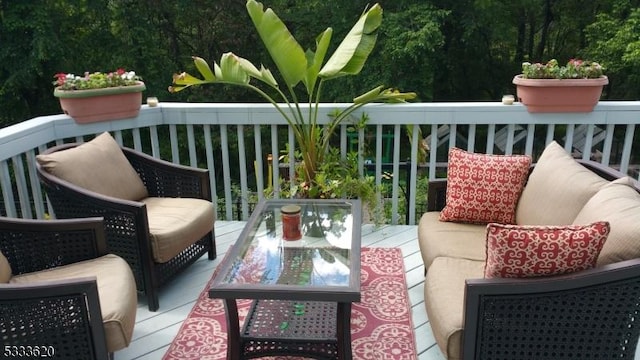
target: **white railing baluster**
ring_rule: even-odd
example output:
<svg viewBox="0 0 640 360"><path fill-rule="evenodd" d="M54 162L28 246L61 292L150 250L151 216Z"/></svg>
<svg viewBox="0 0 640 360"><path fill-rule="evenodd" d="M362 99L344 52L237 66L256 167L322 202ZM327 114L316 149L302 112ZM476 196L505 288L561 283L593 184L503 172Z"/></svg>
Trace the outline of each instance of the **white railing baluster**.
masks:
<svg viewBox="0 0 640 360"><path fill-rule="evenodd" d="M456 147L457 137L457 124L450 124L449 139L449 147Z"/></svg>
<svg viewBox="0 0 640 360"><path fill-rule="evenodd" d="M547 127L547 132L546 136L545 145L546 145L552 142L554 138L555 128L554 124L549 124Z"/></svg>
<svg viewBox="0 0 640 360"><path fill-rule="evenodd" d="M584 141L585 140L583 148L581 149L582 155L582 159L585 160L589 160L591 157L591 150L593 142L594 131L594 127L596 127L592 124L589 124L588 123Z"/></svg>
<svg viewBox="0 0 640 360"><path fill-rule="evenodd" d="M36 217L40 219L44 218L44 204L42 195L42 191L39 180L36 173L36 165L35 150L31 150L25 153L28 168L27 170L30 183L31 190L31 194L33 201L34 209L36 213Z"/></svg>
<svg viewBox="0 0 640 360"><path fill-rule="evenodd" d="M401 125L397 124L394 127L393 157L393 168L392 172L393 176L392 181L392 224L397 224L399 220L398 210L399 188L400 168L399 170L400 158L401 127Z"/></svg>
<svg viewBox="0 0 640 360"><path fill-rule="evenodd" d="M158 131L157 126L151 126L150 129L150 138L152 150L152 156L156 157L157 158L161 158L160 153L160 149Z"/></svg>
<svg viewBox="0 0 640 360"><path fill-rule="evenodd" d="M17 190L20 203L20 207L23 219L24 218L30 219L33 218L31 210L31 206L28 193L26 184L25 171L22 156L15 156L12 158L12 162L14 173L14 178Z"/></svg>
<svg viewBox="0 0 640 360"><path fill-rule="evenodd" d="M601 163L606 166L608 166L610 162L611 156L610 158L613 141L613 138L615 130L615 124L607 124L606 131L606 135L603 146Z"/></svg>
<svg viewBox="0 0 640 360"><path fill-rule="evenodd" d="M622 153L620 169L619 170L623 173L628 173L632 147L635 129L635 124L628 124L626 129L623 148Z"/></svg>
<svg viewBox="0 0 640 360"><path fill-rule="evenodd" d="M569 153L573 153L573 145L574 137L575 125L573 124L567 124L567 129L566 129L564 149Z"/></svg>
<svg viewBox="0 0 640 360"><path fill-rule="evenodd" d="M526 139L525 150L525 154L532 155L533 153L534 138L535 132L535 124L528 124L527 129Z"/></svg>
<svg viewBox="0 0 640 360"><path fill-rule="evenodd" d="M382 149L383 145L382 140L382 124L377 124L375 130L375 151L374 160L375 164L374 169L374 179L375 183L378 188L382 185L382 163L383 162L382 155ZM382 207L385 205L382 201L382 195L380 191L376 191L376 207Z"/></svg>
<svg viewBox="0 0 640 360"><path fill-rule="evenodd" d="M488 154L493 154L493 151L495 143L495 136L496 130L495 132L496 127L495 123L492 123L488 125L487 133L486 152Z"/></svg>
<svg viewBox="0 0 640 360"><path fill-rule="evenodd" d="M0 183L1 183L4 205L5 205L6 216L11 217L17 217L17 211L15 205L15 200L14 198L10 173L7 161L1 161L0 164L1 179Z"/></svg>
<svg viewBox="0 0 640 360"><path fill-rule="evenodd" d="M409 213L409 223L412 224L415 222L416 193L417 175L417 164L418 166L417 156L419 140L419 125L413 125L411 147L411 166L410 170L411 178L410 184L408 185L413 191L410 192L409 207L408 209ZM452 131L449 135L455 138L455 129L452 125Z"/></svg>
<svg viewBox="0 0 640 360"><path fill-rule="evenodd" d="M177 128L176 125L172 124L168 126L170 127L169 128L171 151L171 160L173 163L180 164L180 158L178 142L179 141L177 132Z"/></svg>
<svg viewBox="0 0 640 360"><path fill-rule="evenodd" d="M278 135L277 130L279 125L271 125L271 146L272 162L271 166L272 170L272 177L273 175L271 186L273 190L274 194L274 198L279 198L280 196L279 180L280 176L279 171L279 163L280 165L279 156Z"/></svg>
<svg viewBox="0 0 640 360"><path fill-rule="evenodd" d="M429 160L429 180L436 180L436 168L438 144L438 132L439 126L436 122L436 124L432 124L431 129L430 153Z"/></svg>
<svg viewBox="0 0 640 360"><path fill-rule="evenodd" d="M242 220L247 220L249 215L248 210L248 196L249 194L247 182L247 167L245 146L244 137L244 125L238 125L236 126L238 142L238 162L240 174L240 189L241 193L239 197L241 204L242 216Z"/></svg>
<svg viewBox="0 0 640 360"><path fill-rule="evenodd" d="M474 124L469 124L469 132L467 142L467 151L473 152L475 148L476 127L476 126L475 122Z"/></svg>
<svg viewBox="0 0 640 360"><path fill-rule="evenodd" d="M196 144L194 132L193 125L188 125L186 126L187 134L188 152L189 156L189 165L193 167L197 167L198 166L197 155Z"/></svg>
<svg viewBox="0 0 640 360"><path fill-rule="evenodd" d="M132 128L133 141L133 145L135 150L139 151L143 151L142 146L140 131L140 129L138 128L134 128L133 130Z"/></svg>
<svg viewBox="0 0 640 360"><path fill-rule="evenodd" d="M262 139L261 126L257 124L254 127L254 136L255 158L255 165L254 165L256 177L256 184L257 190L258 200L262 200L264 196L264 171L263 173L264 166L262 148Z"/></svg>
<svg viewBox="0 0 640 360"><path fill-rule="evenodd" d="M204 141L206 154L207 168L209 169L211 194L212 200L217 211L217 205L218 196L217 198L216 175L215 165L211 133L211 125L204 125L203 129L204 135Z"/></svg>
<svg viewBox="0 0 640 360"><path fill-rule="evenodd" d="M224 185L225 205L225 209L226 219L229 220L233 219L233 201L231 185L230 166L229 154L228 131L227 124L222 124L224 125L220 125L220 135L221 145L222 159L223 181Z"/></svg>

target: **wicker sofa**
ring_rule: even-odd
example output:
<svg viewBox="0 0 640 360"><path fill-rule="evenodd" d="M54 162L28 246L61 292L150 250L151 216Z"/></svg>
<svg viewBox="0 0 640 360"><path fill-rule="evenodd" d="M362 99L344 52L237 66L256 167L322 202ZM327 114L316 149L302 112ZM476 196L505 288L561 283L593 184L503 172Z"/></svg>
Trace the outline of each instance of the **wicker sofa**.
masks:
<svg viewBox="0 0 640 360"><path fill-rule="evenodd" d="M610 232L597 258L597 265L593 268L566 274L521 278L485 278L488 225L440 221L439 215L446 204L447 179L433 181L429 184L428 211L419 219L418 238L426 272L424 293L426 310L436 342L447 359L582 359L633 358L640 334L640 191L637 182L612 169L590 161L576 161L555 142L548 145L532 170L517 203L515 222L519 225L567 225L606 221L610 226Z"/></svg>

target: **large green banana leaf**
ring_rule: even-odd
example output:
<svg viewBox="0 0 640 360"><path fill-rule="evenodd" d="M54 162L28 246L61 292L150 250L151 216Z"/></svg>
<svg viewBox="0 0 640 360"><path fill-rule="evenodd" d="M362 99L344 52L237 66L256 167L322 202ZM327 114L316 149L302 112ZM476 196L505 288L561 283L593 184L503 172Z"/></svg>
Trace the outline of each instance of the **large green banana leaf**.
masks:
<svg viewBox="0 0 640 360"><path fill-rule="evenodd" d="M321 78L329 79L346 75L354 75L360 72L374 47L377 39L377 33L382 21L382 7L378 4L376 4L365 12L345 37L336 50L323 67L319 74Z"/></svg>
<svg viewBox="0 0 640 360"><path fill-rule="evenodd" d="M265 11L262 4L254 0L248 0L246 5L249 15L253 22L255 27L270 55L287 85L293 87L299 83L306 76L307 66L307 60L303 49L288 30L286 26L274 12L269 8Z"/></svg>
<svg viewBox="0 0 640 360"><path fill-rule="evenodd" d="M316 51L314 52L310 50L307 51L307 60L308 66L306 75L303 81L306 87L308 94L312 94L314 90L317 79L325 57L329 47L333 32L332 28L328 28L316 38Z"/></svg>

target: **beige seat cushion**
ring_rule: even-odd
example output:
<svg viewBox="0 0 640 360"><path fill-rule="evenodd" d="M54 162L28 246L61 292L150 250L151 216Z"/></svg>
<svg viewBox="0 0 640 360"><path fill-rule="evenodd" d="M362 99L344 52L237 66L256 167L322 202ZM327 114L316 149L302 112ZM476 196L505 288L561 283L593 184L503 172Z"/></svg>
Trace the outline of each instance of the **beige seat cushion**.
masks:
<svg viewBox="0 0 640 360"><path fill-rule="evenodd" d="M483 278L484 268L484 262L471 260L442 257L435 258L428 270L425 281L424 297L426 310L433 334L440 349L448 360L461 359L465 280Z"/></svg>
<svg viewBox="0 0 640 360"><path fill-rule="evenodd" d="M439 212L427 212L421 217L418 227L418 236L419 244L424 263L427 270L436 257L444 256L483 261L486 259L486 225L482 224L474 224L447 222L439 221Z"/></svg>
<svg viewBox="0 0 640 360"><path fill-rule="evenodd" d="M10 280L12 276L12 271L10 265L7 260L5 256L0 251L0 283L8 283Z"/></svg>
<svg viewBox="0 0 640 360"><path fill-rule="evenodd" d="M574 224L584 224L594 221L608 221L610 225L610 233L598 258L597 266L599 266L640 257L640 194L634 189L632 180L627 177L615 181L604 187L587 202L574 220Z"/></svg>
<svg viewBox="0 0 640 360"><path fill-rule="evenodd" d="M98 292L108 351L113 352L128 346L132 337L137 307L137 296L134 278L129 266L124 260L115 255L110 254L99 258L32 273L17 275L11 279L11 283L21 284L44 281L61 280L74 278L95 276L97 278Z"/></svg>
<svg viewBox="0 0 640 360"><path fill-rule="evenodd" d="M608 182L576 162L561 146L554 141L547 146L536 164L530 176L518 203L516 211L516 224L521 225L571 225L578 213L590 198Z"/></svg>
<svg viewBox="0 0 640 360"><path fill-rule="evenodd" d="M154 260L159 263L164 263L173 258L186 248L199 240L212 230L214 225L214 211L213 204L206 200L190 198L162 198L150 197L142 200L146 205Z"/></svg>
<svg viewBox="0 0 640 360"><path fill-rule="evenodd" d="M147 190L139 176L124 155L120 147L107 131L92 140L73 148L44 155L39 155L35 158L45 171L73 184L88 190L112 197L128 200L137 201L148 196Z"/></svg>

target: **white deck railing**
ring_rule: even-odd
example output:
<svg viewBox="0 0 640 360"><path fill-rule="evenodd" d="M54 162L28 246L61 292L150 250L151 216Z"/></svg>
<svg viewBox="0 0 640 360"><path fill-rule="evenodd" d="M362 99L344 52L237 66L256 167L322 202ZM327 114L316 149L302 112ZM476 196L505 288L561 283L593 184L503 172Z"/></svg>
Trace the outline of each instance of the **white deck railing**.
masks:
<svg viewBox="0 0 640 360"><path fill-rule="evenodd" d="M288 144L293 149L293 132L270 104L205 104L163 103L153 109L144 105L138 118L79 125L65 115L38 117L0 130L0 182L4 207L0 212L9 217L42 218L51 211L39 183L34 167L36 154L53 145L73 141L85 141L104 131L110 131L119 143L170 161L210 169L214 197L224 199L224 207L218 211L225 218L232 219L235 193L239 193L241 218L249 217L250 204L247 194L253 193L260 198L268 180L278 181L280 165L293 169L293 164L279 164L275 155L272 176L265 176L267 154L281 154ZM365 106L362 110L370 119L367 126L355 135L348 135L348 125L342 125L339 144L344 153L351 148L353 141L369 142L369 155L360 162L372 162L378 182L382 182L382 162L389 162L392 174L391 189L392 224L400 221L399 208L404 205L399 201L401 188L400 174L405 163L409 164L408 199L408 224L416 224L416 207L425 196L416 192L418 176L433 178L443 175L437 170L439 164L446 162L446 149L454 146L473 151L492 153L530 153L535 159L550 141L555 140L578 157L595 159L637 178L640 165L640 143L634 141L636 128L640 122L640 102L630 102L601 102L592 113L558 114L529 114L521 104L508 106L497 103L417 103L396 105L376 104ZM419 141L424 137L430 150L424 162L419 157ZM323 104L320 119L344 104ZM161 153L161 145L169 144L170 153ZM413 130L411 140L406 134L407 127Z"/></svg>

